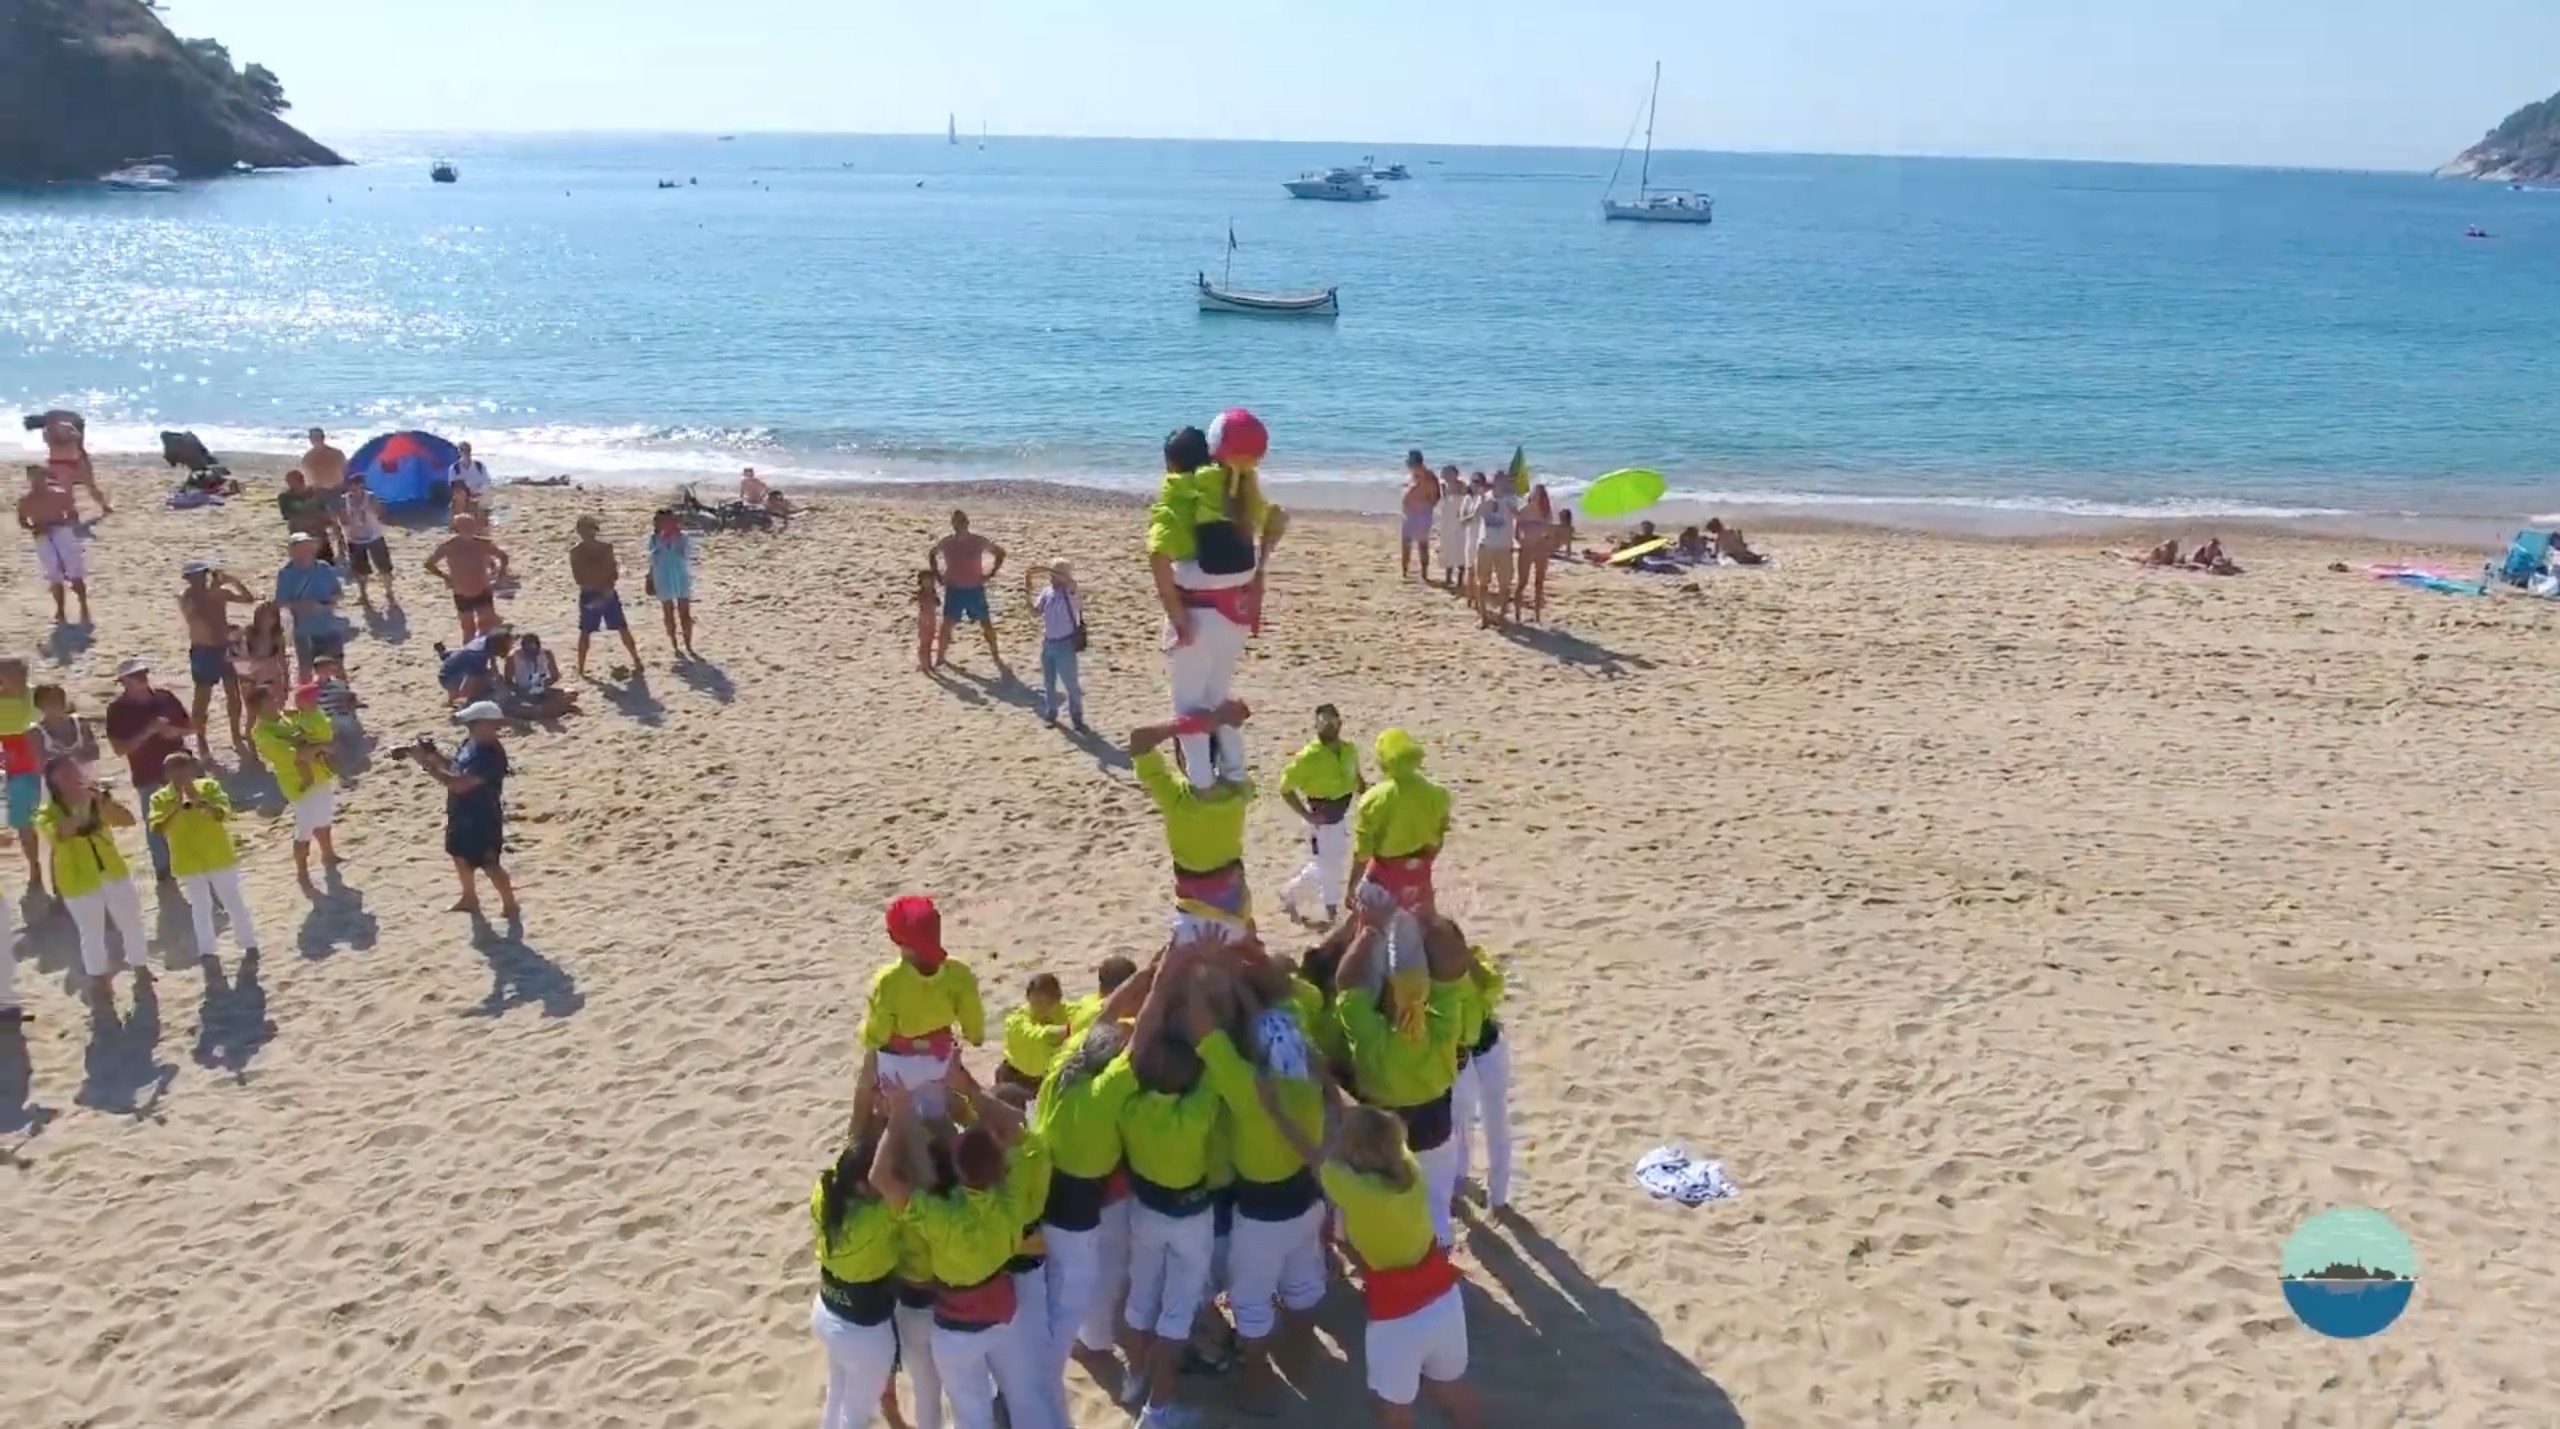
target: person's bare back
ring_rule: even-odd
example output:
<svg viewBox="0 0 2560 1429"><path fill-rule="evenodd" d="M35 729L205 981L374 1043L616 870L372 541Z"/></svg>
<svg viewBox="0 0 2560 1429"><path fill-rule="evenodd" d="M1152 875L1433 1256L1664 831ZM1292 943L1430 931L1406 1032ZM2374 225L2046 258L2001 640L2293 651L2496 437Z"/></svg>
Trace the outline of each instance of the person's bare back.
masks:
<svg viewBox="0 0 2560 1429"><path fill-rule="evenodd" d="M310 445L299 464L311 486L321 491L334 493L343 486L347 468L347 458L341 450L329 444L323 429L313 428L308 433Z"/></svg>
<svg viewBox="0 0 2560 1429"><path fill-rule="evenodd" d="M970 531L944 536L934 548L943 582L946 586L965 589L984 585L988 577L988 563L992 543L986 538Z"/></svg>
<svg viewBox="0 0 2560 1429"><path fill-rule="evenodd" d="M612 591L618 586L618 559L613 545L599 537L590 536L576 542L568 555L573 581L581 591L601 592Z"/></svg>
<svg viewBox="0 0 2560 1429"><path fill-rule="evenodd" d="M439 545L430 556L430 567L443 576L455 597L474 598L492 593L505 562L504 552L493 542L478 534L457 534Z"/></svg>
<svg viewBox="0 0 2560 1429"><path fill-rule="evenodd" d="M208 584L181 592L177 598L186 625L190 646L219 647L227 643L231 626L227 610L240 599L217 583Z"/></svg>

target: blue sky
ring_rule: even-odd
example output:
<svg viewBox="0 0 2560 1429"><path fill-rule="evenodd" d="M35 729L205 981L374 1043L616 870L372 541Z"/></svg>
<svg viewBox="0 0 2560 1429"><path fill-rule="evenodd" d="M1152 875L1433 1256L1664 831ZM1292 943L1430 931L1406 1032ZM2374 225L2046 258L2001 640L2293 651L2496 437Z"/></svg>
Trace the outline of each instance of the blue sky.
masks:
<svg viewBox="0 0 2560 1429"><path fill-rule="evenodd" d="M318 134L389 130L930 131L951 111L1002 134L1124 135L1390 143L1573 144L1613 149L1625 133L1654 58L1667 65L1658 142L1669 148L1988 155L2418 169L2442 162L2517 106L2560 87L2560 0L1616 0L1545 0L783 0L165 0L180 35L209 35L281 74L303 125Z"/></svg>

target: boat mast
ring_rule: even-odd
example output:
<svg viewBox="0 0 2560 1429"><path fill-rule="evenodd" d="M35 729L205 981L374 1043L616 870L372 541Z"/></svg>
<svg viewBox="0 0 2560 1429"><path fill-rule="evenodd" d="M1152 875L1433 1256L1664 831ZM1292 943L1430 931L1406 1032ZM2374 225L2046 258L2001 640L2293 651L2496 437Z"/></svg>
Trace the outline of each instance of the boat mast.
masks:
<svg viewBox="0 0 2560 1429"><path fill-rule="evenodd" d="M1654 133L1655 115L1658 97L1661 62L1657 60L1655 67L1647 114L1643 163L1640 170L1639 203L1643 203L1649 180L1650 151Z"/></svg>

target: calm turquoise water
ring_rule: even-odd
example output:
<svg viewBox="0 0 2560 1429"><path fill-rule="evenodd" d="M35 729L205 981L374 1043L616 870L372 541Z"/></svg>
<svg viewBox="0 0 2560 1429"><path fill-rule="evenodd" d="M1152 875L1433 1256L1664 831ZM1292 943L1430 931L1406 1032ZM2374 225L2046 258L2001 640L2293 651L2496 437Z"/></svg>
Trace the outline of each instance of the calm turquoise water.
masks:
<svg viewBox="0 0 2560 1429"><path fill-rule="evenodd" d="M478 440L502 473L722 471L747 461L802 477L1036 476L1121 484L1149 481L1162 433L1242 400L1273 425L1276 478L1385 479L1408 445L1475 467L1505 458L1516 440L1559 479L1632 463L1662 467L1680 491L1723 499L2093 513L2551 512L2560 470L2560 195L2400 176L1994 162L1715 155L1661 156L1656 177L1713 189L1720 220L1709 230L1602 223L1597 202L1615 155L1595 150L1398 150L1417 176L1372 206L1292 202L1279 180L1355 153L1303 146L939 138L711 136L355 140L359 169L245 178L170 194L0 194L0 405L83 407L111 446L149 446L156 427L192 425L217 447L286 450L312 421L352 434L408 423ZM1333 325L1198 316L1185 286L1195 269L1218 267L1232 218L1240 285L1342 285L1345 314ZM427 183L433 152L461 163L461 186Z"/></svg>

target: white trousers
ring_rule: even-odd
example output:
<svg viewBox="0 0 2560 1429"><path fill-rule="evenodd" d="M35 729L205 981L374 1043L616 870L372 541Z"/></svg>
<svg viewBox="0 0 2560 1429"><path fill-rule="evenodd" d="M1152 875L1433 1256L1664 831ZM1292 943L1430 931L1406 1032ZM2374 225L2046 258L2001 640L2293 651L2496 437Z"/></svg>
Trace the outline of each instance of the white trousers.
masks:
<svg viewBox="0 0 2560 1429"><path fill-rule="evenodd" d="M1129 1280L1125 1322L1131 1330L1173 1340L1188 1340L1209 1283L1215 1236L1215 1216L1209 1209L1184 1217L1168 1216L1134 1204L1129 1216Z"/></svg>
<svg viewBox="0 0 2560 1429"><path fill-rule="evenodd" d="M73 921L85 972L92 978L108 977L113 965L106 929L111 922L122 939L126 964L137 969L147 969L147 937L138 892L129 878L111 880L98 889L63 901Z"/></svg>
<svg viewBox="0 0 2560 1429"><path fill-rule="evenodd" d="M1194 608L1187 611L1190 640L1165 652L1175 715L1210 715L1231 696L1235 670L1249 642L1250 630L1212 609ZM1242 730L1222 725L1211 734L1179 735L1177 744L1183 769L1195 788L1208 789L1222 777L1239 781L1247 777Z"/></svg>
<svg viewBox="0 0 2560 1429"><path fill-rule="evenodd" d="M1009 1404L1025 1405L1030 1417L1014 1419L1015 1429L1039 1429L1047 1405L1036 1380L1023 1377L1014 1344L1018 1331L1028 1331L1018 1312L1016 1321L974 1330L955 1330L936 1325L931 1329L932 1356L943 1390L949 1399L954 1429L995 1429L994 1403L1000 1390Z"/></svg>
<svg viewBox="0 0 2560 1429"><path fill-rule="evenodd" d="M876 1079L882 1085L899 1087L913 1094L915 1109L920 1117L939 1117L944 1109L945 1082L950 1070L949 1059L922 1054L881 1051L875 1057Z"/></svg>
<svg viewBox="0 0 2560 1429"><path fill-rule="evenodd" d="M184 876L177 880L190 909L198 958L215 958L216 935L215 910L217 904L229 918L236 941L247 952L259 948L258 937L237 867Z"/></svg>
<svg viewBox="0 0 2560 1429"><path fill-rule="evenodd" d="M1326 1213L1321 1201L1288 1222L1258 1221L1240 1214L1234 1217L1228 1252L1228 1297L1237 1334L1248 1340L1268 1339L1278 1329L1275 1302L1298 1314L1314 1310L1324 1298L1328 1278L1322 1238Z"/></svg>
<svg viewBox="0 0 2560 1429"><path fill-rule="evenodd" d="M1416 1154L1430 1199L1430 1208L1436 1237L1443 1247L1453 1246L1452 1205L1458 1179L1459 1153L1455 1131L1440 1146Z"/></svg>
<svg viewBox="0 0 2560 1429"><path fill-rule="evenodd" d="M337 786L333 783L322 783L310 788L290 805L294 818L294 842L311 843L319 832L333 829L337 802Z"/></svg>
<svg viewBox="0 0 2560 1429"><path fill-rule="evenodd" d="M1011 1429L1068 1429L1063 1370L1052 1369L1046 1264L1041 1269L1014 1274L1017 1311L1004 1351L1009 1361L1009 1370L997 1379L1005 1397L1005 1414Z"/></svg>
<svg viewBox="0 0 2560 1429"><path fill-rule="evenodd" d="M1453 1098L1453 1140L1457 1148L1455 1180L1463 1182L1471 1173L1473 1125L1482 1124L1487 1166L1485 1183L1489 1206L1498 1209L1508 1205L1512 1159L1511 1130L1508 1117L1509 1043L1507 1032L1488 1052L1475 1057L1460 1071Z"/></svg>
<svg viewBox="0 0 2560 1429"><path fill-rule="evenodd" d="M899 1363L909 1381L915 1406L912 1421L916 1429L944 1429L944 1389L938 1366L934 1336L935 1329L932 1310L909 1307L901 1302L893 1314Z"/></svg>
<svg viewBox="0 0 2560 1429"><path fill-rule="evenodd" d="M1344 899L1349 877L1353 827L1347 817L1331 824L1308 824L1309 861L1279 890L1283 907L1299 907L1304 894L1316 894L1324 911L1338 910Z"/></svg>
<svg viewBox="0 0 2560 1429"><path fill-rule="evenodd" d="M874 1420L880 1396L891 1380L897 1358L897 1340L892 1325L860 1326L838 1315L819 1301L813 1305L812 1328L828 1356L828 1385L820 1429L866 1429Z"/></svg>
<svg viewBox="0 0 2560 1429"><path fill-rule="evenodd" d="M1062 1386L1068 1359L1079 1342L1088 1351L1107 1352L1113 1349L1128 1261L1129 1232L1128 1201L1122 1200L1103 1207L1096 1229L1080 1232L1044 1225L1051 1359Z"/></svg>
<svg viewBox="0 0 2560 1429"><path fill-rule="evenodd" d="M1424 1379L1444 1384L1463 1378L1468 1365L1468 1341L1461 1287L1454 1286L1435 1301L1411 1315L1397 1319L1369 1321L1364 1339L1369 1388L1384 1402L1399 1405L1413 1405Z"/></svg>

